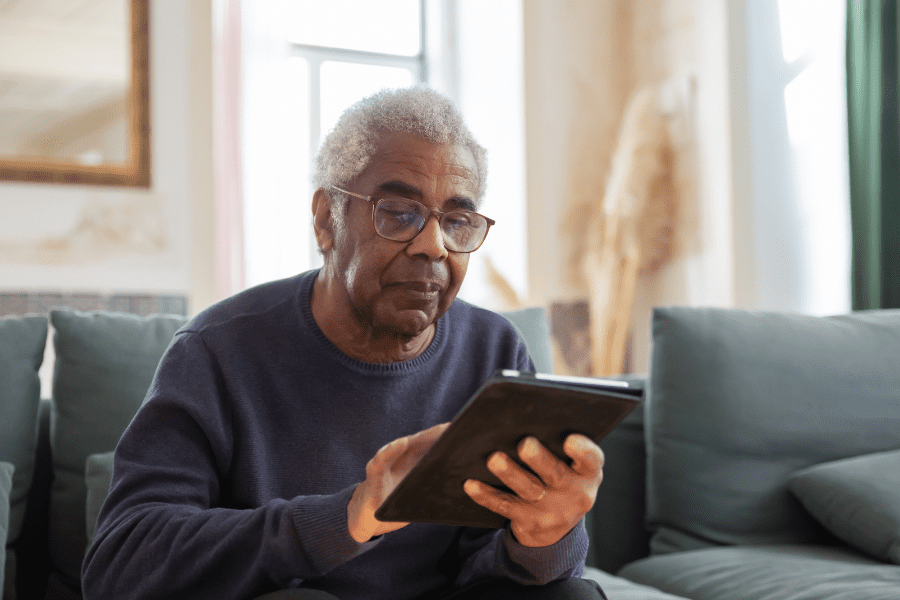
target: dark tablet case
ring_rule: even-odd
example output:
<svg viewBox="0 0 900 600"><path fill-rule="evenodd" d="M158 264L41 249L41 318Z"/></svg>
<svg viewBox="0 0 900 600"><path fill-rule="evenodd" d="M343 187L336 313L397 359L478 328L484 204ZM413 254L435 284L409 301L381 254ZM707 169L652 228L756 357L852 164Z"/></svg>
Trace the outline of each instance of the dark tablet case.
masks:
<svg viewBox="0 0 900 600"><path fill-rule="evenodd" d="M475 503L463 490L464 480L471 478L508 490L486 467L487 458L495 451L502 451L530 471L518 458L517 445L525 436L533 435L559 458L570 463L562 448L565 438L572 433L584 434L598 444L639 404L643 394L642 389L617 386L615 382L586 378L545 376L501 370L476 392L433 446L376 511L375 516L381 521L418 522L492 528L504 527L509 520Z"/></svg>

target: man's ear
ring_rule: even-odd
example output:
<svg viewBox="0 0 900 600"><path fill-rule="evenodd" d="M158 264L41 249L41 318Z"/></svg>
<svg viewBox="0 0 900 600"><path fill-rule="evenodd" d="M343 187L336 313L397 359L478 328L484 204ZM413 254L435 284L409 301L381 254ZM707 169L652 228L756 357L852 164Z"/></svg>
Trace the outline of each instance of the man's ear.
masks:
<svg viewBox="0 0 900 600"><path fill-rule="evenodd" d="M313 223L315 236L319 247L323 253L328 251L334 246L334 222L331 215L331 202L323 188L319 188L314 194L312 205Z"/></svg>

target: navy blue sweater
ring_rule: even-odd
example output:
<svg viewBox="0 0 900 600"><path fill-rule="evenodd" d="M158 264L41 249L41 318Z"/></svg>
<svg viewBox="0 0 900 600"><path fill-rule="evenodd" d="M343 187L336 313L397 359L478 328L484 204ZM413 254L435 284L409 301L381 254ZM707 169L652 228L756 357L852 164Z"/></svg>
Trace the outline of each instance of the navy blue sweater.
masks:
<svg viewBox="0 0 900 600"><path fill-rule="evenodd" d="M146 400L116 448L113 483L82 573L86 600L116 598L251 598L273 590L300 586L326 590L343 599L414 598L435 589L498 576L524 583L540 583L581 574L589 542L581 524L551 548L527 548L517 543L509 531L413 524L360 545L348 533L346 508L356 484L365 478L365 465L383 444L451 419L470 396L497 368L529 369L532 361L513 327L500 316L457 300L438 322L432 344L414 360L389 364L369 364L348 357L327 340L313 319L310 300L315 271L245 291L202 312L176 335L160 364Z"/></svg>

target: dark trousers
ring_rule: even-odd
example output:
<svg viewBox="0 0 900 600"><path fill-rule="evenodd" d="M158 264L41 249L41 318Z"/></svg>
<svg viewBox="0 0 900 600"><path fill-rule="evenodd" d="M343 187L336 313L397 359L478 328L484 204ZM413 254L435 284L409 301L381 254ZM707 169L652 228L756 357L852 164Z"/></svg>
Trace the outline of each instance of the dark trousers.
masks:
<svg viewBox="0 0 900 600"><path fill-rule="evenodd" d="M527 586L501 580L492 580L475 583L445 595L439 596L433 600L608 600L599 585L592 581L585 579L574 578L539 586Z"/></svg>
<svg viewBox="0 0 900 600"><path fill-rule="evenodd" d="M455 591L441 595L427 596L424 600L608 600L598 584L590 580L576 578L540 586L526 586L502 580L491 580L474 583ZM260 596L255 600L339 600L332 595L325 592L313 590L284 590Z"/></svg>

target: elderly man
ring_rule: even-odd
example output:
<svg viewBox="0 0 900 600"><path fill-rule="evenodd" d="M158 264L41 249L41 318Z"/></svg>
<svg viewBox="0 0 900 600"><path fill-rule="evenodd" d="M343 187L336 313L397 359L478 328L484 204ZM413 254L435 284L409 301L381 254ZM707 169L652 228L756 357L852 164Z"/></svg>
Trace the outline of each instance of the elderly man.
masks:
<svg viewBox="0 0 900 600"><path fill-rule="evenodd" d="M488 466L514 493L504 493L478 481L466 481L465 490L475 501L511 519L504 530L380 522L373 513L474 391L498 368L532 369L525 346L506 319L455 299L466 272L469 254L481 245L493 221L475 212L485 189L486 153L473 139L453 105L432 90L418 87L382 92L351 106L325 141L319 155L312 208L315 234L324 258L323 268L247 290L202 312L178 332L162 360L144 404L117 446L112 486L82 571L85 598L251 598L277 590L271 597L314 598L602 598L598 587L580 578L588 542L581 519L592 504L601 478L602 452L587 437L573 435L565 442L572 466L560 461L533 439L524 440L519 455L540 477L527 473L501 452L489 457Z"/></svg>

